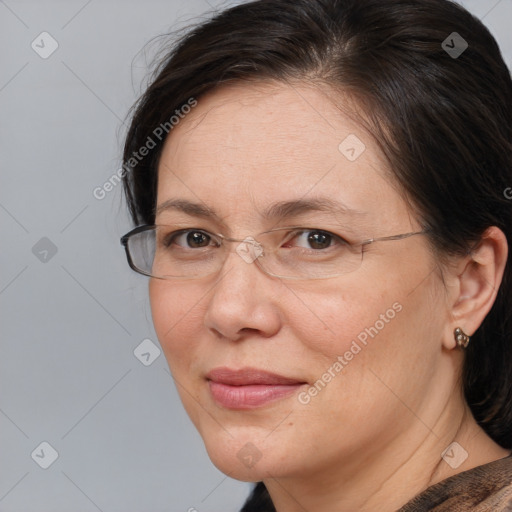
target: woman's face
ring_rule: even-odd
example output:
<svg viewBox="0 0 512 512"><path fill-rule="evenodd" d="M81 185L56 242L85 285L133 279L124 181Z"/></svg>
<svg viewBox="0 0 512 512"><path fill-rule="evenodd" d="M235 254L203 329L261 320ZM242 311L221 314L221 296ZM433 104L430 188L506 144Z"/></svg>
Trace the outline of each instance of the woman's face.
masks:
<svg viewBox="0 0 512 512"><path fill-rule="evenodd" d="M423 234L396 241L376 242L365 247L361 266L347 274L320 280L292 280L269 276L232 244L223 266L217 274L195 279L150 281L150 296L154 325L187 412L203 438L213 463L232 477L248 481L321 472L342 461L348 466L379 454L398 437L425 427L434 402L447 397L441 369L441 339L448 315L434 261ZM168 204L157 212L156 224L171 224L240 239L280 227L299 226L331 232L351 242L421 230L397 189L386 176L386 163L374 142L355 122L349 119L319 90L306 85L266 84L228 85L200 99L197 106L174 127L164 147L159 166L157 205ZM287 248L322 251L332 242L313 244L308 232L289 242ZM178 249L195 250L187 244L198 239L180 236Z"/></svg>

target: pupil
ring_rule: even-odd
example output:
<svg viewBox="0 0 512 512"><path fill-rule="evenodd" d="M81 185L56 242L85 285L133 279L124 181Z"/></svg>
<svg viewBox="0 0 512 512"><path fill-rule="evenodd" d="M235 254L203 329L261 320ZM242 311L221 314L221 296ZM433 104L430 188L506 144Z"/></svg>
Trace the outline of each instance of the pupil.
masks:
<svg viewBox="0 0 512 512"><path fill-rule="evenodd" d="M187 235L187 242L189 246L194 247L202 247L206 245L208 245L208 238L204 233L198 232L192 232Z"/></svg>
<svg viewBox="0 0 512 512"><path fill-rule="evenodd" d="M330 243L330 235L320 232L312 232L308 237L308 241L310 245L313 249L323 249L329 247Z"/></svg>

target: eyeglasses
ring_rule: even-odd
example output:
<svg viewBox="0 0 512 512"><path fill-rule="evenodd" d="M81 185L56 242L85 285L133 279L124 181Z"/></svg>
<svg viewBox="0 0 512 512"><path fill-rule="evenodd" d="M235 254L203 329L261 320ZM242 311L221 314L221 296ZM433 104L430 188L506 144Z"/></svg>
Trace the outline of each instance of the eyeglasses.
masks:
<svg viewBox="0 0 512 512"><path fill-rule="evenodd" d="M334 277L355 271L361 266L365 246L375 242L399 240L426 233L426 230L370 239L354 244L331 232L322 229L299 227L291 227L274 229L258 234L256 239L249 237L242 239L229 238L220 234L211 233L205 230L168 225L145 225L137 227L122 237L121 242L125 249L129 265L134 271L153 278L164 279L191 279L203 277L216 273L222 268L229 252L228 243L237 243L236 252L246 263L255 263L265 273L271 276L288 279L321 279Z"/></svg>

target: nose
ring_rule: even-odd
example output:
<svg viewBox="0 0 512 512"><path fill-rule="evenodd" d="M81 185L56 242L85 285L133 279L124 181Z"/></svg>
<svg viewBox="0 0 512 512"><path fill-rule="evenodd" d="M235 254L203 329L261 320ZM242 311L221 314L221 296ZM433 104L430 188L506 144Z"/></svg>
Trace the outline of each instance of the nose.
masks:
<svg viewBox="0 0 512 512"><path fill-rule="evenodd" d="M258 267L255 261L259 254L260 247L252 241L247 240L229 252L217 282L213 288L204 318L205 326L219 336L234 341L238 340L249 334L269 337L277 333L281 326L281 317L278 305L277 290L282 286L278 278L274 278L267 275Z"/></svg>

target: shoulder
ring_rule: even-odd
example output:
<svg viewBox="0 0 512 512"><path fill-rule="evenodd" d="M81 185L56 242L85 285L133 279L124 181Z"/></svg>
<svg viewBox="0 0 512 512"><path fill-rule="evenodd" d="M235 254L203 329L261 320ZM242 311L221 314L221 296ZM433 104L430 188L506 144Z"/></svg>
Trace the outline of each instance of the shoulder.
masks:
<svg viewBox="0 0 512 512"><path fill-rule="evenodd" d="M430 487L409 502L397 512L426 512L430 511L441 512L512 512L512 455L505 458L480 466L458 474Z"/></svg>

